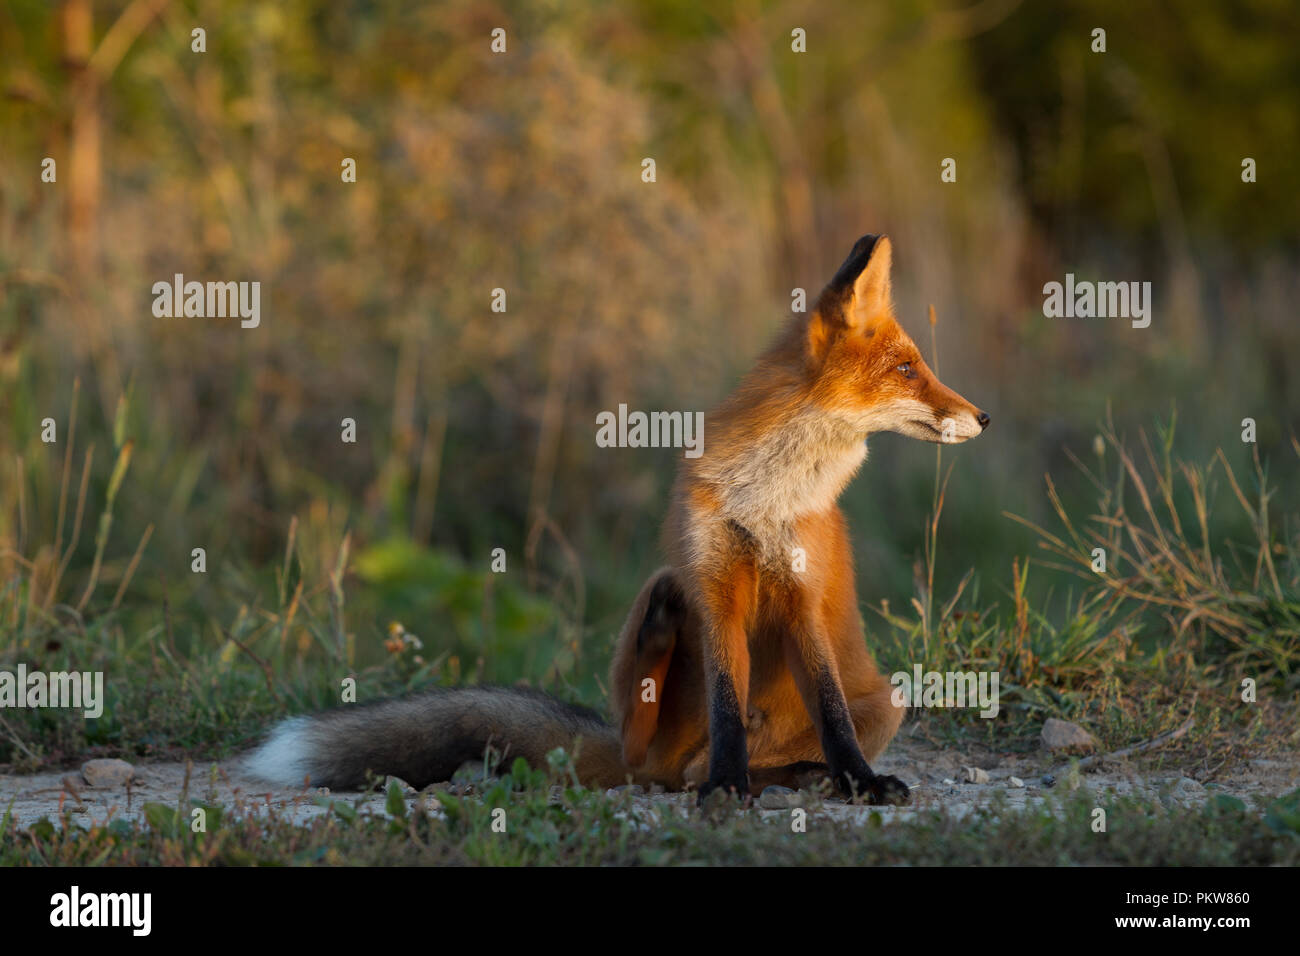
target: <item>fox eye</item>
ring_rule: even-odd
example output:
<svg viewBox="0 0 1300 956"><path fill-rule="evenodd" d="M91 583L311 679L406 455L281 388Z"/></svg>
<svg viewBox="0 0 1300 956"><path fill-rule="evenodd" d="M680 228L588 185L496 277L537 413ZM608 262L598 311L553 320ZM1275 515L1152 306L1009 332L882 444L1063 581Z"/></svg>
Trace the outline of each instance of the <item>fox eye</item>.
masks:
<svg viewBox="0 0 1300 956"><path fill-rule="evenodd" d="M911 363L906 362L897 366L896 370L905 375L905 376L909 374L911 370Z"/></svg>

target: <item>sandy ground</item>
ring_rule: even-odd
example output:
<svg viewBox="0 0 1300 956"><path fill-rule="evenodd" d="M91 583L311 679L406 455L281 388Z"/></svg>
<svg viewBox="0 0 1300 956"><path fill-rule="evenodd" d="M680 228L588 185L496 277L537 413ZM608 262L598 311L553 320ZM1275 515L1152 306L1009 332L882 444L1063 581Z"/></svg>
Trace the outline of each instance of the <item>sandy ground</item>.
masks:
<svg viewBox="0 0 1300 956"><path fill-rule="evenodd" d="M896 774L914 787L910 807L867 808L828 799L823 812L863 823L875 809L887 824L939 806L960 817L1004 794L1010 810L1041 805L1050 793L1083 787L1097 794L1147 795L1169 805L1194 807L1222 792L1239 798L1257 808L1300 785L1300 752L1267 759L1247 759L1212 780L1198 780L1196 769L1141 770L1126 760L1108 759L1081 772L1046 751L1011 756L977 748L941 748L903 732L874 768L879 772ZM69 811L69 819L84 827L117 819L142 820L144 804L154 802L176 805L186 782L187 767L182 763L148 763L135 766L131 783L90 786L78 768L28 775L0 775L0 813L10 806L20 829L46 816L57 823L61 811ZM189 771L189 796L236 812L263 813L272 810L282 818L304 823L330 810L316 803L321 795L352 802L361 799L360 812L384 815L384 794L330 793L324 789L288 790L273 789L244 774L237 758L216 763L195 761ZM636 794L635 804L686 809L694 804L694 794ZM757 810L761 813L785 812L802 800L803 794L769 794ZM409 802L413 805L420 795L410 789ZM425 804L436 812L436 799ZM1144 766L1153 765L1148 754Z"/></svg>

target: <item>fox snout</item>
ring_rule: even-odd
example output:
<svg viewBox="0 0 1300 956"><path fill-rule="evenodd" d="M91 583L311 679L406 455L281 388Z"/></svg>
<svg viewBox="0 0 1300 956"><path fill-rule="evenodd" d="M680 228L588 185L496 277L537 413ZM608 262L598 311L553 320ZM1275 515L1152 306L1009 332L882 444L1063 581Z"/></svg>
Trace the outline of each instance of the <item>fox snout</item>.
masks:
<svg viewBox="0 0 1300 956"><path fill-rule="evenodd" d="M960 443L977 436L987 428L990 421L989 415L981 410L973 409L969 411L964 411L956 416L946 416L940 419L938 426L939 436L937 440L942 443Z"/></svg>
<svg viewBox="0 0 1300 956"><path fill-rule="evenodd" d="M990 421L989 415L943 384L923 361L917 360L915 368L918 374L916 401L903 401L901 426L892 429L905 435L927 441L950 444L961 443L982 433Z"/></svg>
<svg viewBox="0 0 1300 956"><path fill-rule="evenodd" d="M964 442L979 435L988 426L990 419L987 413L972 407L953 410L941 407L937 408L923 404L920 408L914 408L912 413L885 430L891 430L909 437L936 443L955 444Z"/></svg>

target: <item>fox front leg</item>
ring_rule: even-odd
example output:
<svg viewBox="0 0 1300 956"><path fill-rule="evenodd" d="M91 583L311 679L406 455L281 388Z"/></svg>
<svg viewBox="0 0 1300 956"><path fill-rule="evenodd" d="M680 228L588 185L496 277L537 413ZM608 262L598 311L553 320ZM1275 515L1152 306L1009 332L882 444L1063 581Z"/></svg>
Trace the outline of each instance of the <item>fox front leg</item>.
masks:
<svg viewBox="0 0 1300 956"><path fill-rule="evenodd" d="M733 680L724 672L718 672L709 682L709 733L710 743L708 780L699 788L699 801L701 805L716 789L738 796L743 802L749 802L748 761L745 728Z"/></svg>
<svg viewBox="0 0 1300 956"><path fill-rule="evenodd" d="M813 720L818 724L823 752L826 757L832 779L839 790L851 799L860 799L874 805L903 805L910 802L910 788L897 777L874 773L862 753L841 685L830 666L825 666L815 675L814 689L816 713Z"/></svg>
<svg viewBox="0 0 1300 956"><path fill-rule="evenodd" d="M818 736L834 784L846 796L879 805L901 805L910 802L910 791L906 784L896 777L874 773L863 754L833 657L815 625L805 616L786 638L784 646L787 662Z"/></svg>

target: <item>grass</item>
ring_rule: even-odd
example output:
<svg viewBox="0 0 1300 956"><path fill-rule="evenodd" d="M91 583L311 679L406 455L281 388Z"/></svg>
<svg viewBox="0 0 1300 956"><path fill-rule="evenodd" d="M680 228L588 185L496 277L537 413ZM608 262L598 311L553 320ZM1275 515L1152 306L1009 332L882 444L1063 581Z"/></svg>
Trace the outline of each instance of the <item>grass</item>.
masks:
<svg viewBox="0 0 1300 956"><path fill-rule="evenodd" d="M1199 810L1185 811L1148 800L1075 792L1049 798L1041 808L1012 812L1000 801L960 817L943 809L920 811L911 822L886 823L876 811L852 820L827 814L815 800L804 817L788 811L700 814L666 801L650 804L627 793L614 797L577 788L559 760L547 770L531 770L520 763L478 795L424 794L411 803L394 784L387 796L384 815L364 813L357 804L320 796L315 800L325 811L306 824L289 822L281 812L251 802L229 810L184 797L178 806L145 804L147 825L120 820L83 829L70 820L43 820L23 831L1 826L0 866L97 865L894 865L1295 865L1300 862L1300 790L1257 810L1228 795L1215 796ZM207 815L205 831L193 832L194 809L203 807ZM1105 809L1105 832L1094 829L1097 808Z"/></svg>
<svg viewBox="0 0 1300 956"><path fill-rule="evenodd" d="M1088 527L1079 528L1066 512L1049 477L1049 497L1064 528L1064 537L1035 526L1045 548L1066 562L1058 567L1096 580L1095 593L1158 611L1169 625L1167 639L1171 645L1187 644L1192 652L1226 670L1235 669L1262 682L1278 680L1294 688L1300 664L1300 578L1295 541L1277 541L1271 524L1269 502L1274 496L1256 448L1253 453L1255 499L1249 497L1221 449L1206 468L1172 460L1173 426L1160 430L1157 452L1144 432L1140 435L1146 471L1109 427L1102 434L1119 459L1119 477L1109 486L1079 462L1100 493L1099 508ZM1216 547L1210 525L1209 491L1219 467L1250 526L1249 541ZM1099 550L1107 555L1107 571L1098 575L1093 569ZM1139 507L1126 508L1124 486L1130 482ZM1191 503L1190 509L1178 506L1180 491Z"/></svg>
<svg viewBox="0 0 1300 956"><path fill-rule="evenodd" d="M1140 461L1108 424L1098 436L1094 469L1071 456L1099 493L1096 511L1082 523L1065 509L1051 476L1046 476L1047 493L1062 530L1055 532L1012 513L1008 517L1033 529L1048 560L1013 559L1007 612L982 602L969 572L946 600L936 605L933 588L938 529L947 481L936 470L935 496L910 614L894 612L886 602L872 610L886 626L877 636L885 662L924 661L927 670L999 671L1003 704L1014 719L1059 716L1097 723L1115 741L1138 730L1148 734L1167 729L1169 700L1191 709L1199 695L1219 708L1204 728L1235 719L1245 733L1260 715L1238 705L1249 688L1256 703L1266 699L1293 708L1300 686L1300 543L1295 536L1297 515L1283 516L1289 536L1276 531L1272 490L1256 451L1251 483L1241 481L1220 449L1204 468L1173 457L1173 422L1159 429L1156 451L1144 431L1138 441L1145 454ZM1083 583L1065 595L1057 614L1035 607L1027 595L1031 565L1037 573L1065 571ZM1240 524L1213 518L1212 502L1219 479L1230 489Z"/></svg>

